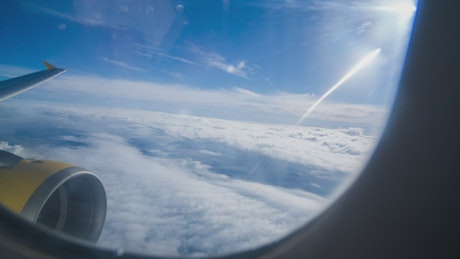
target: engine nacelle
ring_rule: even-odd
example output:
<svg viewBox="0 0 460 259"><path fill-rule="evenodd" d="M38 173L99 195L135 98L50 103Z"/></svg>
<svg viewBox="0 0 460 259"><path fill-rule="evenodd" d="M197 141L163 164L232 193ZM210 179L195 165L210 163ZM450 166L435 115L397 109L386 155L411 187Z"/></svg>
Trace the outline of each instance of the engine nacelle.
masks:
<svg viewBox="0 0 460 259"><path fill-rule="evenodd" d="M0 151L0 203L32 222L46 226L52 229L80 239L96 242L100 235L105 220L107 205L105 189L98 177L82 168L63 163L44 160L29 160L5 151Z"/></svg>

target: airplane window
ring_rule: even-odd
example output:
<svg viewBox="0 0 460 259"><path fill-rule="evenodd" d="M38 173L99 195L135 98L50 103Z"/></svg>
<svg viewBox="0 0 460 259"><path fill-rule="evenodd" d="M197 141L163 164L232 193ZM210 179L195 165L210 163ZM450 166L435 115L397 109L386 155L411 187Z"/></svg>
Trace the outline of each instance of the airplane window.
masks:
<svg viewBox="0 0 460 259"><path fill-rule="evenodd" d="M122 253L126 251L166 256L216 256L247 250L278 240L312 219L345 190L359 174L380 136L393 101L411 29L416 3L411 0L255 1L224 0L220 1L95 1L80 0L43 2L20 0L4 3L1 11L1 33L0 98L0 203L30 221ZM42 86L23 92L45 80Z"/></svg>

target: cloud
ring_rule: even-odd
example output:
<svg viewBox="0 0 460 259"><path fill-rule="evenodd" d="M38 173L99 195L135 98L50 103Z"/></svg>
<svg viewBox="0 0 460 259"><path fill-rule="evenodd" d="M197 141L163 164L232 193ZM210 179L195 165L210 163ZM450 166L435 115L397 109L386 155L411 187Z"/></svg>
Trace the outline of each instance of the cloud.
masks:
<svg viewBox="0 0 460 259"><path fill-rule="evenodd" d="M267 94L258 93L239 87L232 89L202 89L192 88L185 85L163 84L151 82L123 80L119 79L108 79L100 77L70 75L64 75L47 82L46 86L36 88L32 91L21 96L22 99L33 95L35 100L57 100L79 104L90 104L101 103L117 106L121 103L130 107L156 110L176 113L181 112L194 115L239 120L285 123L294 124L302 114L316 99L313 95L278 92ZM331 127L349 127L358 126L370 130L378 128L385 119L388 111L380 106L327 102L327 101L318 106L306 121L307 124Z"/></svg>
<svg viewBox="0 0 460 259"><path fill-rule="evenodd" d="M234 75L244 78L248 79L248 71L244 70L245 66L245 61L240 61L237 66L235 66L231 64L226 63L225 58L220 55L216 53L207 53L203 58L203 59L205 63L208 67L215 68Z"/></svg>
<svg viewBox="0 0 460 259"><path fill-rule="evenodd" d="M0 150L2 150L10 152L21 156L22 155L23 155L24 150L22 146L18 145L11 145L7 142L3 141L0 141Z"/></svg>
<svg viewBox="0 0 460 259"><path fill-rule="evenodd" d="M329 202L324 191L332 192L338 180L343 181L343 176L356 174L376 139L357 128L331 129L280 124L245 122L141 110L48 103L18 101L3 104L0 123L9 126L0 128L2 138L1 147L30 158L44 158L76 164L96 173L102 180L106 188L108 197L108 211L106 223L98 245L129 251L176 256L195 256L218 255L252 248L279 239L317 215Z"/></svg>
<svg viewBox="0 0 460 259"><path fill-rule="evenodd" d="M137 67L129 65L126 63L119 61L111 59L105 57L101 59L108 63L116 65L121 67L124 68L137 71L145 71L144 69Z"/></svg>
<svg viewBox="0 0 460 259"><path fill-rule="evenodd" d="M176 56L169 55L165 53L164 52L164 51L158 48L149 45L141 44L136 44L136 53L143 56L152 57L158 57L170 60L177 61L188 64L193 65L197 65L199 64L195 62L188 59Z"/></svg>
<svg viewBox="0 0 460 259"><path fill-rule="evenodd" d="M72 125L73 130L84 131L111 132L116 135L129 135L136 139L142 140L143 149L159 149L169 155L181 147L183 151L190 151L187 144L202 143L197 151L205 156L217 157L226 155L224 148L232 148L257 153L272 158L321 169L327 171L354 174L356 170L362 164L362 159L372 147L375 142L375 137L365 134L361 128L344 128L332 129L281 124L246 122L193 116L187 115L109 107L100 107L64 105L56 105L34 104L28 101L29 112L26 116L40 117L39 110L47 116L41 119L51 121L45 118L51 116L57 120L53 124L65 124L69 117L80 123ZM57 139L58 142L75 143L79 139L68 135L64 135ZM168 139L174 139L174 149L160 144ZM110 126L105 125L106 121L110 121ZM154 131L154 136L148 136ZM12 107L16 107L13 102ZM216 143L212 145L206 143Z"/></svg>
<svg viewBox="0 0 460 259"><path fill-rule="evenodd" d="M227 62L225 58L221 55L217 53L213 52L207 52L201 49L197 46L190 44L188 48L191 53L195 54L202 63L207 67L220 70L230 74L232 74L242 78L249 79L249 77L253 72L257 67L253 65L247 65L245 60L241 60L236 63L238 64L232 64Z"/></svg>
<svg viewBox="0 0 460 259"><path fill-rule="evenodd" d="M350 127L348 128L340 128L338 129L339 131L349 135L352 136L360 136L364 135L363 129L361 128L354 127Z"/></svg>
<svg viewBox="0 0 460 259"><path fill-rule="evenodd" d="M81 133L79 137L70 137L71 132L65 132L64 137L52 145L47 144L48 139L43 138L41 144L29 148L28 153L34 153L40 156L81 165L97 173L107 188L108 202L107 221L99 245L133 251L140 251L165 255L216 255L254 247L274 240L281 237L315 215L326 203L325 199L313 194L301 191L297 191L231 178L214 171L203 162L188 159L156 158L142 153L139 146L127 143L133 132L105 133L111 126L102 128L98 131L83 133L79 130L115 123L118 130L128 121L118 121L110 111L108 114L96 112L91 115L80 109L71 112L44 106L37 110L47 111L47 116L56 115L46 123L50 129L71 123L82 126L74 130ZM128 128L135 128L146 133L138 136L149 137L151 129L138 122L135 114L130 114ZM190 123L189 119L185 120L181 116L170 122L172 127L177 122ZM109 115L95 125L90 123L94 118ZM70 146L63 140L79 141L82 145ZM154 123L157 118L151 118L148 123ZM166 114L157 114L161 117L168 119ZM176 136L170 136L167 141L174 140Z"/></svg>
<svg viewBox="0 0 460 259"><path fill-rule="evenodd" d="M65 28L67 27L65 23L62 23L57 26L59 28L57 29L63 30L67 29Z"/></svg>

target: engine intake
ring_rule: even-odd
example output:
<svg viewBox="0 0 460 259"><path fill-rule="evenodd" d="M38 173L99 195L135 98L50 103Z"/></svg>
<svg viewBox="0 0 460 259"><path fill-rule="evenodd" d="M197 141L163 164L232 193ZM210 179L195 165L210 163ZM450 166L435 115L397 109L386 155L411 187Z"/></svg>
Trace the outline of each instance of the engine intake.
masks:
<svg viewBox="0 0 460 259"><path fill-rule="evenodd" d="M28 160L14 154L4 151L0 151L0 203L23 216L29 221L46 226L52 229L83 240L94 242L98 240L105 220L107 205L106 195L103 185L97 176L82 168L59 162L43 160Z"/></svg>

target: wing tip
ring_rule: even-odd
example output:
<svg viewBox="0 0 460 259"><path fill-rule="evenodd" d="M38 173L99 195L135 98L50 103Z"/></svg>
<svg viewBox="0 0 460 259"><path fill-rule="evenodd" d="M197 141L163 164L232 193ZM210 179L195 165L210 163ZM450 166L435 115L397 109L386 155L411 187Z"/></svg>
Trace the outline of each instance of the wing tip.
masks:
<svg viewBox="0 0 460 259"><path fill-rule="evenodd" d="M49 71L50 70L56 69L56 67L52 65L45 61L42 61L42 62L46 67Z"/></svg>

